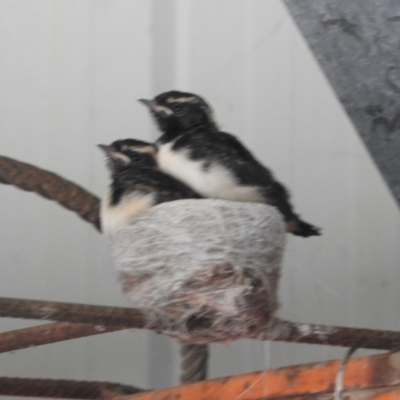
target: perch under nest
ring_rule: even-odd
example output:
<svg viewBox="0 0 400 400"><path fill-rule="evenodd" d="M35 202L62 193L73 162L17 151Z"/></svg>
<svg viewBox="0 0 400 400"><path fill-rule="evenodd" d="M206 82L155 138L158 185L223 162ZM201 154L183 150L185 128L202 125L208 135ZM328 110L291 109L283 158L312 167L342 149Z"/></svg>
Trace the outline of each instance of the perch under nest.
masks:
<svg viewBox="0 0 400 400"><path fill-rule="evenodd" d="M157 326L147 326L161 333L193 343L223 342L253 336L264 331L271 323L278 305L277 294L279 275L285 240L285 231L282 217L275 208L262 204L233 202L221 200L204 199L200 200L181 200L160 204L133 218L129 225L119 230L111 239L115 264L123 290L135 306L157 315Z"/></svg>

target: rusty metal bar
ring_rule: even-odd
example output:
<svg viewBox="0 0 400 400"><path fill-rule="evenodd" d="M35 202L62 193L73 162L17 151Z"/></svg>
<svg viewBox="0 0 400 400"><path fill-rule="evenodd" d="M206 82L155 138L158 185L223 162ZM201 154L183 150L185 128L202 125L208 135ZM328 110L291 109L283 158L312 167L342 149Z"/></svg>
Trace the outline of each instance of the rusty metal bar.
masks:
<svg viewBox="0 0 400 400"><path fill-rule="evenodd" d="M100 231L99 208L99 199L78 185L65 179L58 175L26 163L21 162L4 156L0 156L0 183L7 184L11 184L19 188L27 191L34 192L46 198L57 202L62 206L75 212L88 222L94 225Z"/></svg>
<svg viewBox="0 0 400 400"><path fill-rule="evenodd" d="M181 372L180 383L190 383L202 381L207 379L207 373L209 350L207 345L191 344L181 344L180 353L182 358L181 367Z"/></svg>
<svg viewBox="0 0 400 400"><path fill-rule="evenodd" d="M68 340L77 338L90 336L125 329L121 326L111 326L97 325L81 324L66 322L60 322L58 323L54 323L0 333L0 353L3 353L16 350Z"/></svg>
<svg viewBox="0 0 400 400"><path fill-rule="evenodd" d="M160 330L155 317L134 308L109 307L68 303L0 298L0 317L25 318L30 319L51 320L109 326L119 326L127 328L144 328L150 325L156 330ZM266 329L263 335L253 336L249 335L248 338L263 340L268 340L351 347L386 350L400 349L400 332L365 329L320 325L316 324L298 323L280 320L276 320L272 326Z"/></svg>
<svg viewBox="0 0 400 400"><path fill-rule="evenodd" d="M71 303L29 300L6 298L0 298L0 317L20 318L59 321L91 324L103 326L119 326L127 328L144 328L146 321L146 316L141 310L132 308L112 307L107 306L87 305Z"/></svg>
<svg viewBox="0 0 400 400"><path fill-rule="evenodd" d="M266 331L262 338L258 337L258 339L291 342L337 346L371 349L388 350L396 350L400 349L400 332L353 328L313 324L290 322L292 321L276 320L272 327Z"/></svg>
<svg viewBox="0 0 400 400"><path fill-rule="evenodd" d="M36 379L16 378L0 377L0 395L39 397L52 398L79 399L110 399L115 396L134 394L144 392L144 390L131 386L106 382L93 382L65 380Z"/></svg>

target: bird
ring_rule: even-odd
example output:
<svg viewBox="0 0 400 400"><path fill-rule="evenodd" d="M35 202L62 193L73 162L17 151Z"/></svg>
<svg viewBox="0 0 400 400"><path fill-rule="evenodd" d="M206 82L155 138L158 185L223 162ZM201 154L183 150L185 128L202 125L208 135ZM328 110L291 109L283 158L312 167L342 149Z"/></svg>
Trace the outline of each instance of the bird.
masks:
<svg viewBox="0 0 400 400"><path fill-rule="evenodd" d="M111 185L101 201L100 212L101 228L106 235L112 236L122 227L127 226L133 217L158 204L181 199L199 199L201 196L181 182L160 171L155 159L156 147L149 143L134 139L124 139L115 141L109 145L99 144L98 147L105 153L111 177Z"/></svg>
<svg viewBox="0 0 400 400"><path fill-rule="evenodd" d="M277 180L271 170L261 164L253 155L234 135L219 130L212 109L204 99L196 94L173 90L157 95L153 100L141 99L137 100L148 108L161 134L156 142L157 150L156 156L158 165L161 171L174 177L190 187L201 196L235 201L263 203L276 207L280 212L285 220L287 232L303 237L316 236L321 235L321 229L301 219L299 215L295 212L290 200L290 194L284 185Z"/></svg>

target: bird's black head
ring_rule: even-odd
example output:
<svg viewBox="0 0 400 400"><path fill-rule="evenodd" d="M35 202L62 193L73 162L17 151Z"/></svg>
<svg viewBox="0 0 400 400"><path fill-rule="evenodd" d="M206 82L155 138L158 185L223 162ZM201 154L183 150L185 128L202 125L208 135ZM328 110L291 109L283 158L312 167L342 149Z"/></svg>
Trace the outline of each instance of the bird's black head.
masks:
<svg viewBox="0 0 400 400"><path fill-rule="evenodd" d="M159 94L152 100L139 99L139 101L146 105L149 109L159 128L162 132L172 135L179 135L183 133L189 133L201 130L218 130L214 120L211 108L201 97L194 94L176 91L170 91Z"/></svg>
<svg viewBox="0 0 400 400"><path fill-rule="evenodd" d="M102 149L106 155L107 159L107 165L112 175L123 171L130 168L140 168L155 169L157 168L156 159L156 148L153 144L134 139L115 140L110 146L101 144L97 146Z"/></svg>

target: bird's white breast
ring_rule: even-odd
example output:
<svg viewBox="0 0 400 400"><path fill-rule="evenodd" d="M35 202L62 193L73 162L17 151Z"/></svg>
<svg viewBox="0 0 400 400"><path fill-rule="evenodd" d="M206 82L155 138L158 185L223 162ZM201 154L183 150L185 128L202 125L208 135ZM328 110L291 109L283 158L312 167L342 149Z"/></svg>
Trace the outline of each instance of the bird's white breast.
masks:
<svg viewBox="0 0 400 400"><path fill-rule="evenodd" d="M216 162L212 163L209 168L205 169L202 167L207 160L192 160L187 156L187 151L183 150L178 151L172 150L173 142L160 145L157 157L158 165L163 172L168 174L183 182L204 197L216 198L235 201L252 202L262 202L257 188L253 186L245 186L239 185L233 173L226 168L221 164Z"/></svg>
<svg viewBox="0 0 400 400"><path fill-rule="evenodd" d="M150 208L154 203L154 194L133 193L123 197L117 205L110 205L111 190L108 190L101 201L100 214L102 231L108 235L113 235L119 229L128 225L131 219L137 214Z"/></svg>

